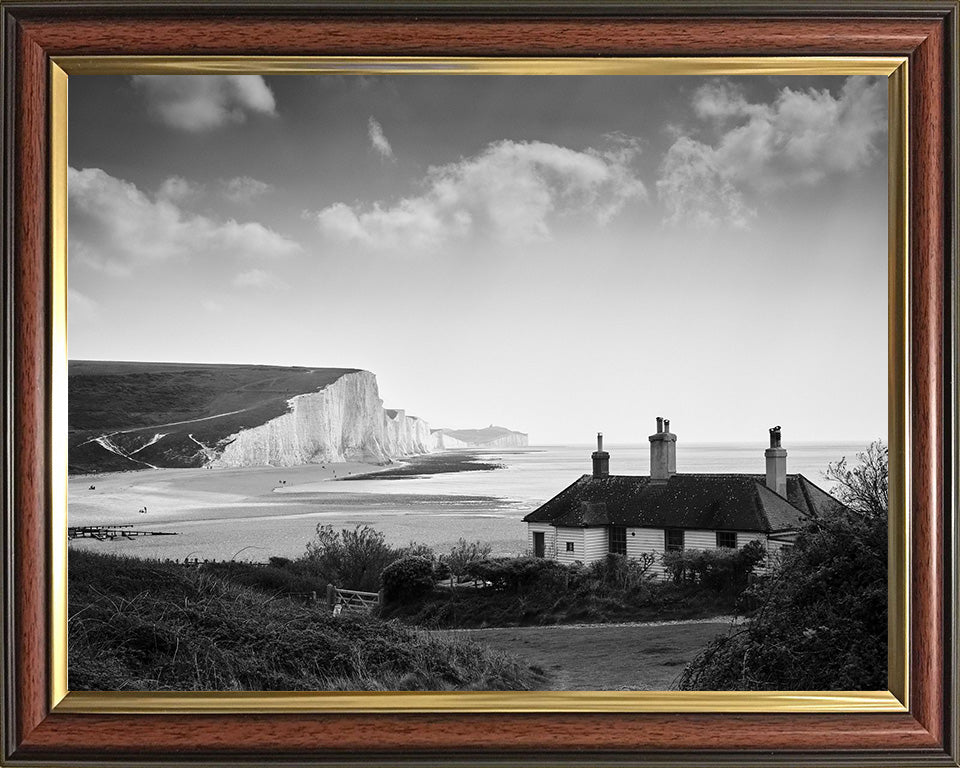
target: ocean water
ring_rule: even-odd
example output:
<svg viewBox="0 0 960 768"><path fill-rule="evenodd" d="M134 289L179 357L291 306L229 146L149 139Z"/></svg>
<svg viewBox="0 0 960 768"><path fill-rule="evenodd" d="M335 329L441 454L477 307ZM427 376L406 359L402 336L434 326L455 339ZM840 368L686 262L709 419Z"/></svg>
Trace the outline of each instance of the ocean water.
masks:
<svg viewBox="0 0 960 768"><path fill-rule="evenodd" d="M497 451L477 451L478 456L485 461L504 464L504 468L494 471L454 473L412 478L356 480L349 483L351 491L385 494L424 494L438 496L469 495L492 496L510 500L523 509L534 508L592 469L591 454L595 447L587 445L564 445ZM765 474L764 443L735 444L706 443L677 445L677 472L732 473ZM850 461L867 446L864 442L850 443L816 443L793 445L788 450L788 473L801 473L820 486L829 489L823 473L828 464L846 455ZM649 473L649 445L605 445L605 450L610 453L610 473L617 475L640 475ZM280 493L302 492L339 493L344 489L339 484L324 482L300 486Z"/></svg>
<svg viewBox="0 0 960 768"><path fill-rule="evenodd" d="M349 528L367 524L382 532L391 544L425 543L444 553L460 538L490 542L496 554L518 554L525 549L526 533L523 516L591 470L591 445L565 445L476 452L486 461L502 464L501 469L405 478L316 482L307 468L254 468L228 471L158 470L103 476L95 481L101 491L88 491L89 478L70 480L69 524L131 524L140 529L176 532L176 536L146 537L108 542L77 540L71 546L143 557L176 558L190 557L262 561L273 555L295 557L303 553L318 524ZM677 444L678 472L744 472L764 474L764 444ZM787 472L801 473L825 489L831 488L822 475L828 464L845 456L852 461L867 445L863 442L789 444ZM611 474L640 475L649 471L649 445L608 445ZM148 517L136 513L145 504L151 510ZM280 475L286 483L276 488Z"/></svg>

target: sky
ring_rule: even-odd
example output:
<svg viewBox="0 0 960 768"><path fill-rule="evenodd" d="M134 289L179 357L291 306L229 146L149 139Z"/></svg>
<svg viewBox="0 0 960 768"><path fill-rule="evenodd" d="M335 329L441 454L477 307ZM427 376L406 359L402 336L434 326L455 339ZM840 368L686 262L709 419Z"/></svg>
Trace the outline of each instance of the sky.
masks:
<svg viewBox="0 0 960 768"><path fill-rule="evenodd" d="M68 346L73 359L245 363L362 368L376 373L385 407L402 408L437 427L474 428L494 423L529 433L531 444L587 443L601 430L609 443L643 443L661 415L683 441L764 441L769 426L782 425L785 442L886 438L887 157L886 79L869 77L567 77L400 75L240 76L71 76L69 86Z"/></svg>

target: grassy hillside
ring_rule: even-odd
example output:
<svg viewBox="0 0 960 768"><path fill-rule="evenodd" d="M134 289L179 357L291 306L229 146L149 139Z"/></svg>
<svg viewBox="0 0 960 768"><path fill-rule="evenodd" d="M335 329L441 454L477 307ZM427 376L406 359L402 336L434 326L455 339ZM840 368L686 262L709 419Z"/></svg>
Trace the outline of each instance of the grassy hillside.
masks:
<svg viewBox="0 0 960 768"><path fill-rule="evenodd" d="M463 638L441 638L396 624L366 617L334 617L323 607L228 581L229 570L217 575L174 564L72 550L69 560L69 688L77 690L519 690L543 688L545 674L497 651L491 651Z"/></svg>
<svg viewBox="0 0 960 768"><path fill-rule="evenodd" d="M256 426L287 412L290 397L323 388L354 369L200 364L82 361L73 360L69 365L69 387L70 469L71 473L139 469L149 465L177 467L201 466L205 459L203 449L197 442L210 445L242 428ZM104 435L127 456L119 455L95 439Z"/></svg>

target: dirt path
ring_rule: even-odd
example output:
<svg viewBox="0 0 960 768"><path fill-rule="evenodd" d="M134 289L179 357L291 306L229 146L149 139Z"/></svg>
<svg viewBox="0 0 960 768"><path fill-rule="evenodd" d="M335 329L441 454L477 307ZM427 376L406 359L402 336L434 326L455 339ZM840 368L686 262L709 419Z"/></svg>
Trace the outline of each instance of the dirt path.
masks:
<svg viewBox="0 0 960 768"><path fill-rule="evenodd" d="M717 619L607 625L567 625L439 631L438 634L468 635L471 639L488 646L521 657L529 663L543 668L551 677L551 690L669 690L674 688L683 669L712 638L726 632L730 626L729 619Z"/></svg>

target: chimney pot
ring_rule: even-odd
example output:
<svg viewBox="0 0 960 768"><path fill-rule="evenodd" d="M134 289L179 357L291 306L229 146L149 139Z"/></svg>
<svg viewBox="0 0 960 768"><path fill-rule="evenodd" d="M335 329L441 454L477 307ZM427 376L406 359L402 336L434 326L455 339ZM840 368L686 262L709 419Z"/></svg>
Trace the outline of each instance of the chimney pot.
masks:
<svg viewBox="0 0 960 768"><path fill-rule="evenodd" d="M609 476L609 453L603 450L602 437L602 432L597 432L597 450L592 455L593 473L593 477L600 478Z"/></svg>
<svg viewBox="0 0 960 768"><path fill-rule="evenodd" d="M650 444L650 478L657 480L665 480L676 473L676 436L669 432L669 420L665 420L661 417L657 417L657 433L649 436Z"/></svg>
<svg viewBox="0 0 960 768"><path fill-rule="evenodd" d="M770 447L765 451L766 467L766 486L783 497L787 497L787 480L786 463L787 451L781 447L781 428L779 425L769 429L770 441Z"/></svg>
<svg viewBox="0 0 960 768"><path fill-rule="evenodd" d="M777 448L781 447L781 428L779 425L774 427L770 428L769 432L770 438L770 448Z"/></svg>

